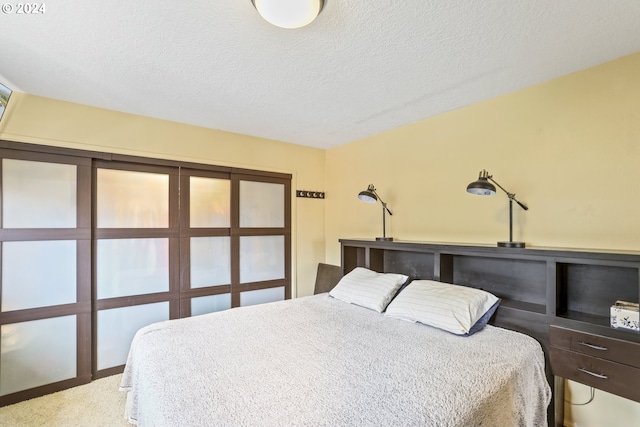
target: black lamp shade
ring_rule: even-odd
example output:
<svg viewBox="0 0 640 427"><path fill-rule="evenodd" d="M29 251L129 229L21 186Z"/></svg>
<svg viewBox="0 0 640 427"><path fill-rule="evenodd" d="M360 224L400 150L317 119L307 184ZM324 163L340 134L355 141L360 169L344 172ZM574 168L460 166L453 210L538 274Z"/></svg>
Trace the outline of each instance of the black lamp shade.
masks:
<svg viewBox="0 0 640 427"><path fill-rule="evenodd" d="M487 178L481 176L475 181L471 183L467 186L467 192L477 195L494 195L496 192L496 188L493 184L489 182Z"/></svg>
<svg viewBox="0 0 640 427"><path fill-rule="evenodd" d="M377 197L373 192L368 189L367 190L361 191L358 196L358 198L364 202L369 203L373 203L377 202L378 198Z"/></svg>

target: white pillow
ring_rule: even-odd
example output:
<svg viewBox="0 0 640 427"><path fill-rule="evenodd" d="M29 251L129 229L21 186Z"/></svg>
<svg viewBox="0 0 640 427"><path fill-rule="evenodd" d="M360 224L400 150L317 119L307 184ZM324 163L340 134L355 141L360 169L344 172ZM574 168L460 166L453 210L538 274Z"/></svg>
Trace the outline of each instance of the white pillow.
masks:
<svg viewBox="0 0 640 427"><path fill-rule="evenodd" d="M381 313L389 303L403 283L407 280L408 276L400 274L388 273L380 273L361 267L357 267L341 278L337 285L330 291L329 295L337 299L374 310Z"/></svg>
<svg viewBox="0 0 640 427"><path fill-rule="evenodd" d="M488 292L479 289L427 280L417 280L410 283L388 306L385 315L391 317L409 321L422 323L445 330L458 335L470 335L483 327L499 305L500 299Z"/></svg>

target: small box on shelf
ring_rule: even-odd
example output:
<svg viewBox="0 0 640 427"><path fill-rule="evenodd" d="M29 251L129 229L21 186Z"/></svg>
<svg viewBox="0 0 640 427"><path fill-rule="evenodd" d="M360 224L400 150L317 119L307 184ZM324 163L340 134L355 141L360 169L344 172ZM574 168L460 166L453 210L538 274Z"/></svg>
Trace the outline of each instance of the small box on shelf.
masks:
<svg viewBox="0 0 640 427"><path fill-rule="evenodd" d="M640 316L639 303L635 303L623 301L616 301L616 303L610 307L611 327L618 329L628 329L636 332L640 331Z"/></svg>

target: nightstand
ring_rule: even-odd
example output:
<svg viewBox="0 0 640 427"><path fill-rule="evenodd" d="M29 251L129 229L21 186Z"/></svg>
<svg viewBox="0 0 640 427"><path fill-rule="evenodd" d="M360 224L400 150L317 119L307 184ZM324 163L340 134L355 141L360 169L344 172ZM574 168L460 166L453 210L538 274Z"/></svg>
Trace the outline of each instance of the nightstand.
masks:
<svg viewBox="0 0 640 427"><path fill-rule="evenodd" d="M555 413L556 425L562 425L564 408L564 379L568 379L629 399L640 402L640 343L575 330L557 326L550 324L550 341L549 356L552 372L556 378L554 390L556 400Z"/></svg>

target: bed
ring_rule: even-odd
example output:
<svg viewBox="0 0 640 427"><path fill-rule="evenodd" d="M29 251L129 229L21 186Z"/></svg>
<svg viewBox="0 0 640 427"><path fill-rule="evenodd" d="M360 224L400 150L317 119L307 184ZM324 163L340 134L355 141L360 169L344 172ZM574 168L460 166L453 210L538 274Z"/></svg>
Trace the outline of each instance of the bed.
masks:
<svg viewBox="0 0 640 427"><path fill-rule="evenodd" d="M126 416L130 423L142 426L396 426L481 427L546 426L551 393L545 374L545 359L540 344L527 335L485 324L472 334L455 334L445 329L386 315L388 311L410 287L397 294L397 286L383 303L382 310L352 303L329 293L157 323L141 329L133 339L120 388L127 393Z"/></svg>

